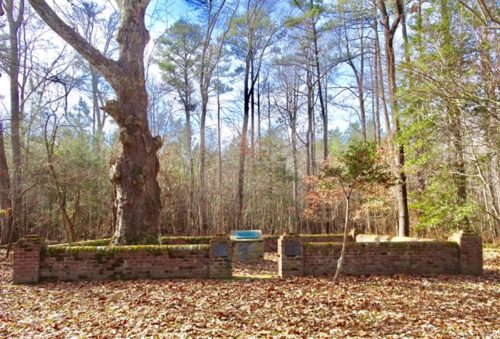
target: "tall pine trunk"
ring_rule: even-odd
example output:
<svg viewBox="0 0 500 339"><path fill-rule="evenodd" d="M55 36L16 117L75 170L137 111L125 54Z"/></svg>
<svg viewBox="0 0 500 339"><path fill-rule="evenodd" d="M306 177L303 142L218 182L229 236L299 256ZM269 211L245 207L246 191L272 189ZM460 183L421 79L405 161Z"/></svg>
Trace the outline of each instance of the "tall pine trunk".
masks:
<svg viewBox="0 0 500 339"><path fill-rule="evenodd" d="M407 183L405 169L405 152L404 145L396 139L401 132L399 110L396 98L397 85L396 84L396 74L394 45L394 39L397 28L403 16L403 5L400 0L396 0L397 15L391 26L384 0L377 0L377 5L382 15L382 24L384 28L386 59L386 63L388 75L389 87L389 96L396 138L394 141L396 166L396 174L398 181L396 188L396 195L398 207L398 232L399 236L409 236L410 232L409 217Z"/></svg>

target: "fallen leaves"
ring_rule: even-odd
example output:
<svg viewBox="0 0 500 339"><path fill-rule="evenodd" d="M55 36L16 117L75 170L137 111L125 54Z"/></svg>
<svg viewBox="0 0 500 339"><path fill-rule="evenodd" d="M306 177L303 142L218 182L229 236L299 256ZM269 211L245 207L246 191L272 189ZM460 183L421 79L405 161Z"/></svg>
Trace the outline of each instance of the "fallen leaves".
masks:
<svg viewBox="0 0 500 339"><path fill-rule="evenodd" d="M331 277L317 278L306 277L282 280L275 278L276 256L266 255L266 261L252 265L235 264L236 280L149 280L69 283L60 282L35 285L11 285L11 264L3 260L4 252L0 252L0 337L86 337L90 336L106 338L123 337L144 337L158 335L220 337L254 336L259 337L304 337L308 336L327 337L430 337L499 336L500 320L500 250L488 249L485 253L485 277L445 276L431 277L395 276L343 277L338 285L331 283Z"/></svg>

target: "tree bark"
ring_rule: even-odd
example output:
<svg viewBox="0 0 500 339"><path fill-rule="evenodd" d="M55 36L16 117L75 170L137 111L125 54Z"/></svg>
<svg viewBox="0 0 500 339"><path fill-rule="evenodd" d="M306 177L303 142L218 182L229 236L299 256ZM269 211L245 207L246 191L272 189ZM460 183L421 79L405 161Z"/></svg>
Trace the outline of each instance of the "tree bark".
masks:
<svg viewBox="0 0 500 339"><path fill-rule="evenodd" d="M9 172L5 150L3 127L1 120L0 122L0 207L3 211L2 214L2 218L1 237L0 244L3 245L7 244L9 241L12 222L12 218L11 213L12 207L10 189L11 191Z"/></svg>
<svg viewBox="0 0 500 339"><path fill-rule="evenodd" d="M161 137L152 137L148 124L147 116L148 98L145 86L144 59L145 46L149 40L149 34L146 29L144 19L149 0L117 0L121 13L121 22L117 38L119 46L119 60L115 61L106 57L64 22L60 18L44 0L29 0L32 6L42 19L59 35L79 53L98 71L106 78L116 92L117 99L108 101L103 109L116 121L119 128L119 134L122 147L121 153L111 166L110 177L115 189L116 197L114 203L116 210L115 233L113 239L113 244L123 244L153 242L159 242L159 215L161 207L160 188L156 179L159 169L157 153L162 144Z"/></svg>
<svg viewBox="0 0 500 339"><path fill-rule="evenodd" d="M375 5L374 12L375 10L374 17L374 49L375 53L374 55L376 67L376 73L378 81L377 92L377 98L380 98L385 123L386 135L390 135L392 132L387 106L385 94L384 78L383 74L382 63L381 59L382 59L379 40L377 15L376 11L377 7Z"/></svg>
<svg viewBox="0 0 500 339"><path fill-rule="evenodd" d="M22 187L22 173L23 167L21 133L20 129L22 118L22 113L20 109L19 72L19 45L18 36L19 30L24 19L24 0L19 1L16 15L15 16L14 0L6 0L5 5L9 30L9 67L10 89L11 136L12 158L12 174L11 197L12 219L10 225L9 237L11 238L15 233L15 228L20 226L22 215L22 199L21 195Z"/></svg>
<svg viewBox="0 0 500 339"><path fill-rule="evenodd" d="M347 238L349 230L350 214L350 193L348 193L345 197L346 208L345 215L345 219L343 236L343 240L342 247L339 259L338 258L336 270L333 279L333 281L335 284L342 271L343 264L345 259L346 246L347 242Z"/></svg>
<svg viewBox="0 0 500 339"><path fill-rule="evenodd" d="M389 15L387 12L384 0L377 0L377 5L382 15L382 24L384 28L386 57L386 61L389 84L389 95L393 120L396 136L398 136L401 131L398 105L396 99L396 93L397 89L395 72L396 72L395 64L394 39L397 28L403 16L403 5L400 0L396 0L397 16L391 25ZM395 141L396 157L396 168L398 180L396 187L396 195L398 206L398 234L401 236L409 236L410 232L409 217L407 183L405 169L405 151L404 146L401 142Z"/></svg>
<svg viewBox="0 0 500 339"><path fill-rule="evenodd" d="M328 157L328 118L326 108L326 104L323 95L321 76L321 70L319 56L318 40L317 33L316 24L317 23L313 22L312 26L314 53L314 64L316 71L319 101L320 101L321 115L323 126L323 160L326 160Z"/></svg>

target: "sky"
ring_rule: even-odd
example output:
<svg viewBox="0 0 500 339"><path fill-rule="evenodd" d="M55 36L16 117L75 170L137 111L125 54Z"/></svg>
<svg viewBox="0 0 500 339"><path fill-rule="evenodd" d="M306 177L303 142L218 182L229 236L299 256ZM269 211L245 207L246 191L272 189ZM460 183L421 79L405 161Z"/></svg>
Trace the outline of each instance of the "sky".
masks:
<svg viewBox="0 0 500 339"><path fill-rule="evenodd" d="M151 53L154 45L154 40L162 34L166 28L182 17L187 18L195 18L196 14L194 10L188 6L185 0L152 0L148 8L146 16L146 22L152 38L147 48L147 52ZM348 126L350 121L354 119L349 112L343 112L338 110L333 107L329 107L329 111L332 118L329 124L330 129L339 128L344 131ZM0 78L0 113L3 118L8 117L9 113L9 100L8 96L9 86L9 80L7 74L3 74ZM234 126L227 124L222 132L223 138L227 141L237 133ZM235 101L238 97L237 89L241 89L238 80L233 86L236 90L235 92L226 94L223 100L227 103ZM112 0L106 0L109 11L117 10L117 4ZM160 77L158 68L155 65L149 74L159 79ZM207 127L212 128L216 128L216 121L209 117L207 123ZM63 46L63 41L52 32L47 34L54 34L54 40L58 46ZM70 104L78 102L79 96L75 95L71 100ZM61 6L66 2L61 0L53 0L56 4ZM113 126L108 123L108 130L112 132ZM214 111L214 99L209 107ZM47 51L49 57L52 51ZM179 118L183 115L179 113Z"/></svg>

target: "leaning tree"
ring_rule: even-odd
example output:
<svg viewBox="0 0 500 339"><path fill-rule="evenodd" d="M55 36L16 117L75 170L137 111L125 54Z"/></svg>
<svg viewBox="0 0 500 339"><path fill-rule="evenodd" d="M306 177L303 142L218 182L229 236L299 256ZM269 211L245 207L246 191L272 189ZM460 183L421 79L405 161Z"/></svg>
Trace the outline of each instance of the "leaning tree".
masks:
<svg viewBox="0 0 500 339"><path fill-rule="evenodd" d="M119 128L119 137L122 147L120 155L112 162L110 176L114 189L115 229L113 244L125 244L157 241L159 234L159 215L161 207L160 189L156 179L159 169L157 153L162 144L160 136L153 137L149 129L147 117L148 97L145 86L144 51L149 39L149 33L145 26L145 12L150 0L116 0L120 10L120 26L116 39L120 47L118 61L105 56L62 20L44 0L29 0L31 5L43 20L84 58L109 82L116 94L116 100L109 100L103 108L114 120Z"/></svg>

